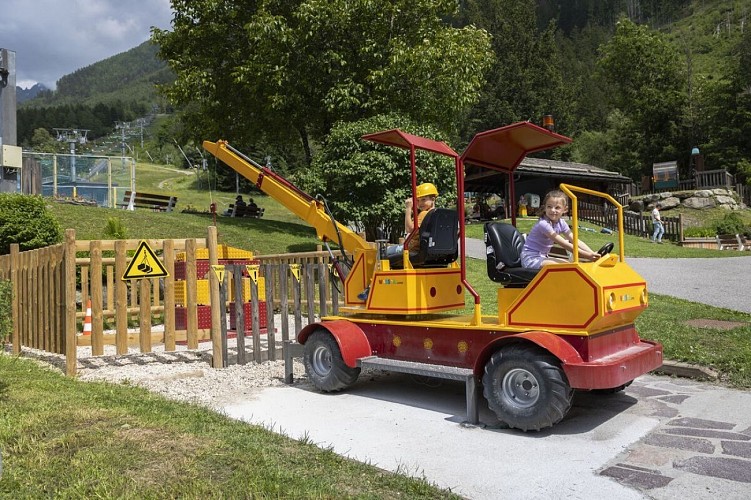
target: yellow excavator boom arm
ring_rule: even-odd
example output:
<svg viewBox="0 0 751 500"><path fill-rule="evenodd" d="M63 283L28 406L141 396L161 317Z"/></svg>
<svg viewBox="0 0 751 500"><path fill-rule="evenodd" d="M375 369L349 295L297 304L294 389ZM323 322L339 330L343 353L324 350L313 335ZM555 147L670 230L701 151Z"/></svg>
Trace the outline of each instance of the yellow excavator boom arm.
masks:
<svg viewBox="0 0 751 500"><path fill-rule="evenodd" d="M220 140L216 142L204 141L203 148L244 177L254 183L256 187L282 204L293 213L316 229L317 237L323 241L332 241L338 244L340 235L344 250L354 253L357 249L365 250L373 248L367 241L349 228L335 221L326 213L322 202L315 199L295 186L277 173L266 167L262 167L243 155L233 148L225 141Z"/></svg>

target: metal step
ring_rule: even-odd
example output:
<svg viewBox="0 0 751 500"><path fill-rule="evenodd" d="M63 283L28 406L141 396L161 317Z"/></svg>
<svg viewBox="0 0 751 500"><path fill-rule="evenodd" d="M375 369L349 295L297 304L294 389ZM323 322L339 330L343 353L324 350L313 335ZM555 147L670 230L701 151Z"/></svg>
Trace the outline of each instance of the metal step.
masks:
<svg viewBox="0 0 751 500"><path fill-rule="evenodd" d="M374 368L389 371L465 382L467 413L467 422L474 425L479 424L479 404L480 390L472 369L447 366L382 358L375 356L358 359L358 365L362 368Z"/></svg>
<svg viewBox="0 0 751 500"><path fill-rule="evenodd" d="M370 356L358 360L359 366L363 368L374 368L383 370L452 380L463 381L474 377L473 370L466 368L460 368L456 367L415 362L383 358L376 356Z"/></svg>

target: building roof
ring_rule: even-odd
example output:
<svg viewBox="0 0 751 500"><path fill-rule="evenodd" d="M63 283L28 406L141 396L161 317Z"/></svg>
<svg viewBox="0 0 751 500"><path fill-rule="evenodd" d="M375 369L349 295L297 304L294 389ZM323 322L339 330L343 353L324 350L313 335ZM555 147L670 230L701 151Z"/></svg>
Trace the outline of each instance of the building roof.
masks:
<svg viewBox="0 0 751 500"><path fill-rule="evenodd" d="M632 184L632 179L619 173L610 171L587 164L536 158L524 158L515 172L515 178L522 177L547 177L566 180L584 180L592 182L599 182L619 184ZM495 171L484 169L471 165L466 165L465 190L482 192L487 191L490 185L498 186L505 183L506 175Z"/></svg>

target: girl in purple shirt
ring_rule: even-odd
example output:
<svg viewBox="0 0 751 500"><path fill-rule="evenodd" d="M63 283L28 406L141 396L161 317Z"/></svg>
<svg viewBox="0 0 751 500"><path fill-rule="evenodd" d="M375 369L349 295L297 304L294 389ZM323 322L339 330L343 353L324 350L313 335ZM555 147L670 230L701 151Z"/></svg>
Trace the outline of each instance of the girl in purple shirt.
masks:
<svg viewBox="0 0 751 500"><path fill-rule="evenodd" d="M567 223L561 218L568 210L567 198L561 190L554 190L547 193L543 202L543 214L527 236L521 255L522 267L539 270L544 265L567 262L565 260L548 256L553 244L557 244L572 253L574 249L574 241L572 232ZM601 256L590 249L586 244L579 240L578 245L580 258L595 261Z"/></svg>

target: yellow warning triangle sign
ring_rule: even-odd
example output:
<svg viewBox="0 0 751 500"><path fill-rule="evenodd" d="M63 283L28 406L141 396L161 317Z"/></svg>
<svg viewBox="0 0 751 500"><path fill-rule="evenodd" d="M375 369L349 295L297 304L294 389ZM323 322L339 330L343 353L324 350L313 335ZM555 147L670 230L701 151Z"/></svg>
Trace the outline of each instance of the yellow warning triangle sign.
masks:
<svg viewBox="0 0 751 500"><path fill-rule="evenodd" d="M216 275L220 286L224 283L225 267L224 265L211 265L212 269Z"/></svg>
<svg viewBox="0 0 751 500"><path fill-rule="evenodd" d="M142 241L139 246L134 256L123 275L122 280L142 278L152 278L167 277L168 273L161 262L157 257L152 249L148 245L146 241Z"/></svg>

